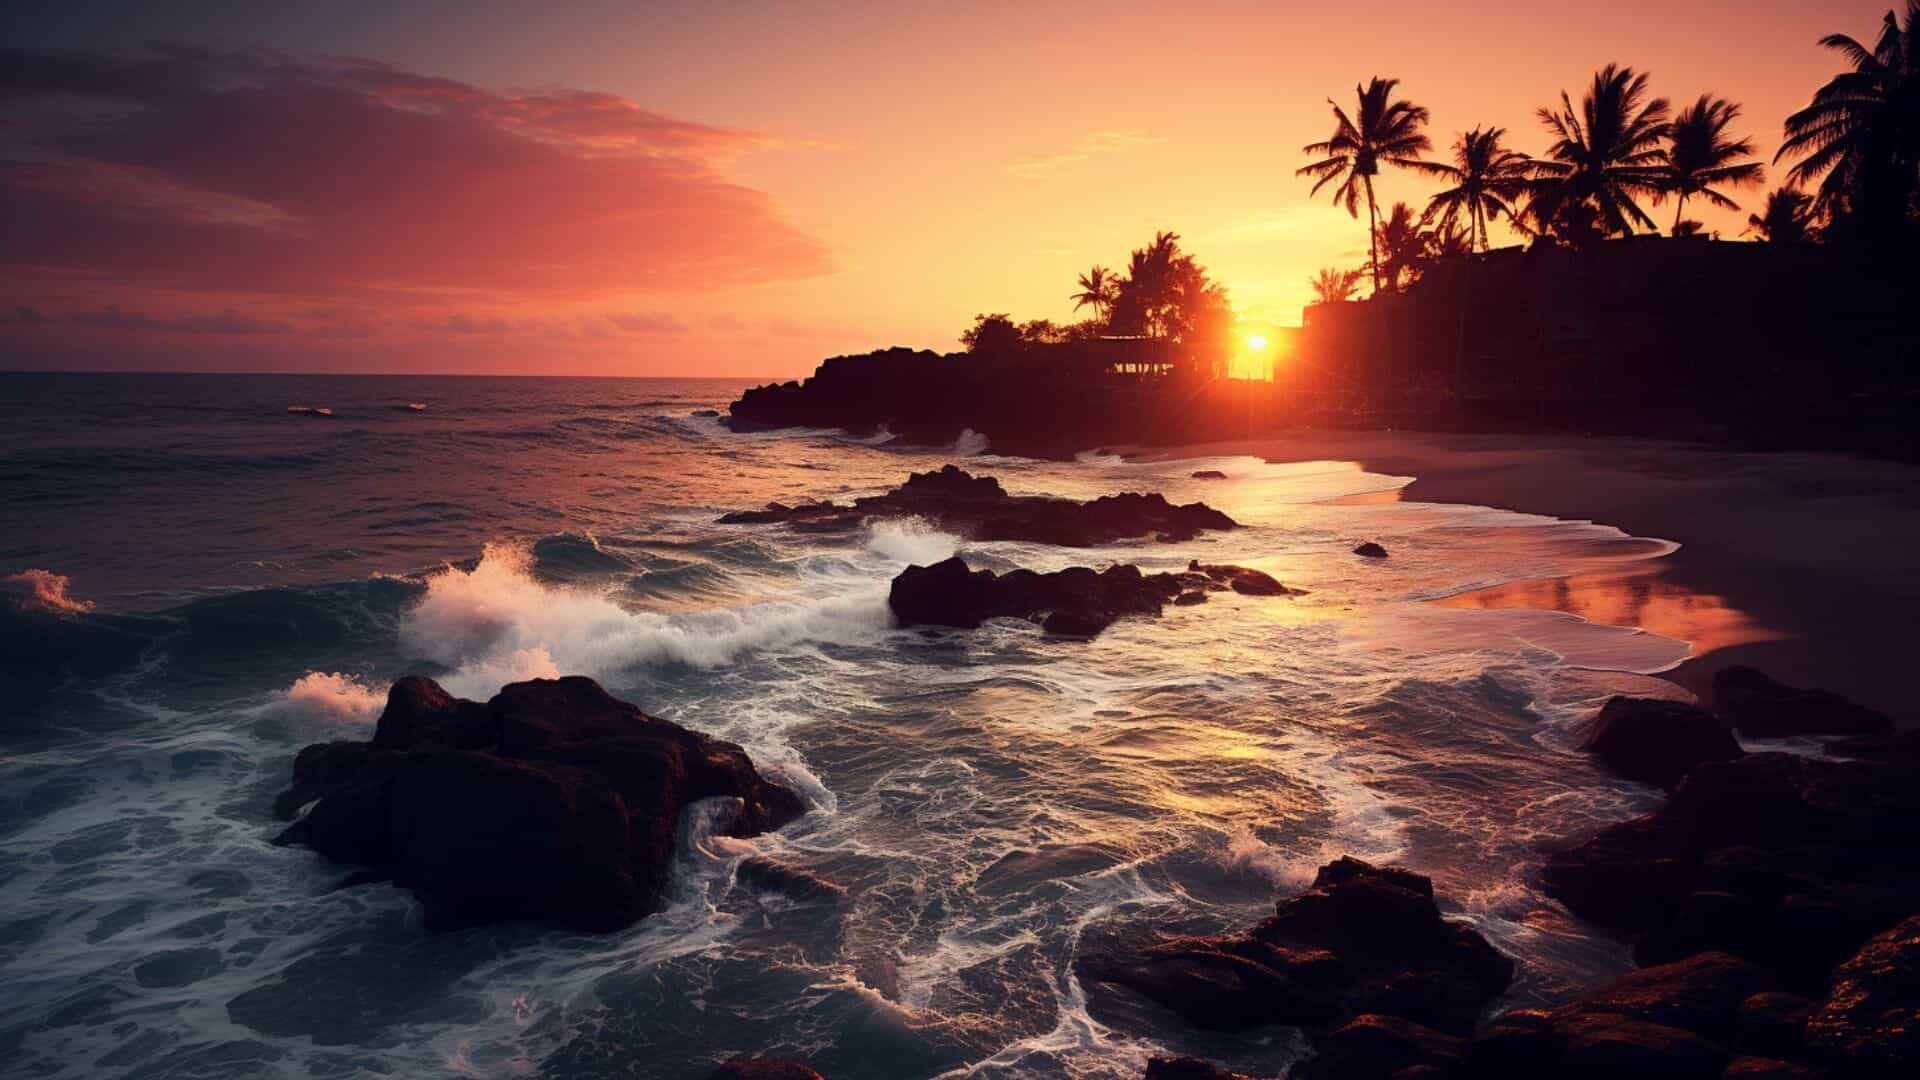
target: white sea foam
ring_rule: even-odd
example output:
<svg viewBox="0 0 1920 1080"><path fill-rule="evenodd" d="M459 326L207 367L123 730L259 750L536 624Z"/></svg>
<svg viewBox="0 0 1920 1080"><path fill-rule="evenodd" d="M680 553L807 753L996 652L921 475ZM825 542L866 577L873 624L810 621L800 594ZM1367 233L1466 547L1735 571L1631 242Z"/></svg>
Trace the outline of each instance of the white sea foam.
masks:
<svg viewBox="0 0 1920 1080"><path fill-rule="evenodd" d="M984 453L988 449L989 441L986 436L969 428L962 430L957 438L953 448L954 455L965 457L974 456Z"/></svg>
<svg viewBox="0 0 1920 1080"><path fill-rule="evenodd" d="M307 720L345 724L369 722L378 716L384 705L385 696L383 692L367 686L354 676L333 672L312 671L303 675L287 688L273 708Z"/></svg>
<svg viewBox="0 0 1920 1080"><path fill-rule="evenodd" d="M960 541L957 536L937 530L918 519L880 521L870 526L866 544L867 550L892 562L922 565L930 565L950 557L958 551Z"/></svg>
<svg viewBox="0 0 1920 1080"><path fill-rule="evenodd" d="M568 673L601 677L644 664L679 664L699 668L725 667L749 653L811 642L854 643L870 639L892 625L883 590L867 584L847 594L798 602L767 602L730 609L670 614L626 610L603 593L548 585L531 577L523 549L490 544L473 570L450 567L428 578L425 596L403 617L400 640L409 652L455 669L443 682L453 692L484 698L514 679Z"/></svg>

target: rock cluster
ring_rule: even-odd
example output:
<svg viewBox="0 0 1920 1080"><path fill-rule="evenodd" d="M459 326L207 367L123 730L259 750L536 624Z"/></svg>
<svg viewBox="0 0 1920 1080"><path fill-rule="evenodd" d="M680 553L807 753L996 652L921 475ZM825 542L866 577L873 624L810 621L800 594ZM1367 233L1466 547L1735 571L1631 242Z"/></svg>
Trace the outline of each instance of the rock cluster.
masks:
<svg viewBox="0 0 1920 1080"><path fill-rule="evenodd" d="M275 842L306 845L335 861L370 867L361 880L391 879L421 900L428 929L454 929L497 920L542 920L586 931L614 931L654 911L667 880L681 813L697 799L731 799L729 832L744 836L774 829L804 813L799 795L762 778L741 748L647 715L582 676L510 684L485 704L455 698L429 679L409 676L394 683L371 742L340 741L308 746L296 758L292 786L275 802L278 815L296 819Z"/></svg>
<svg viewBox="0 0 1920 1080"><path fill-rule="evenodd" d="M1132 565L1115 565L1101 572L1078 566L1046 574L1022 569L999 574L987 569L971 570L963 560L955 556L930 566L909 566L892 580L888 604L900 624L974 628L994 617L1038 619L1048 634L1091 638L1124 616L1157 616L1168 603L1185 604L1203 602L1208 593L1231 590L1251 595L1279 596L1300 594L1259 571L1237 566L1206 566L1192 561L1187 572L1145 574Z"/></svg>
<svg viewBox="0 0 1920 1080"><path fill-rule="evenodd" d="M936 471L912 474L904 484L882 495L859 498L849 505L825 501L791 506L775 502L760 510L729 513L718 519L723 524L786 524L801 531L828 532L855 529L876 518L917 517L970 539L1022 541L1073 547L1100 546L1148 536L1164 542L1185 542L1208 530L1230 530L1238 526L1230 517L1201 503L1174 505L1159 494L1121 493L1082 502L1061 498L1009 495L993 476L976 476L950 464Z"/></svg>

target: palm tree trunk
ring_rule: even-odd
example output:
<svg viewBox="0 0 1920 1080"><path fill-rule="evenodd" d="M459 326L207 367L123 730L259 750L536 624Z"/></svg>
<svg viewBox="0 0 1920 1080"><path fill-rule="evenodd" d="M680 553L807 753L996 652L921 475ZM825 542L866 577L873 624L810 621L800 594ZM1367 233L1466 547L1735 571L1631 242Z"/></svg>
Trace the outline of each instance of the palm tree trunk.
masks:
<svg viewBox="0 0 1920 1080"><path fill-rule="evenodd" d="M1685 200L1687 196L1685 192L1681 192L1677 199L1676 215L1673 227L1670 232L1670 236L1677 235L1677 230L1681 222L1684 209Z"/></svg>
<svg viewBox="0 0 1920 1080"><path fill-rule="evenodd" d="M1378 260L1377 215L1374 191L1370 174L1364 178L1369 210L1370 267L1374 294L1378 295L1381 291L1380 274Z"/></svg>

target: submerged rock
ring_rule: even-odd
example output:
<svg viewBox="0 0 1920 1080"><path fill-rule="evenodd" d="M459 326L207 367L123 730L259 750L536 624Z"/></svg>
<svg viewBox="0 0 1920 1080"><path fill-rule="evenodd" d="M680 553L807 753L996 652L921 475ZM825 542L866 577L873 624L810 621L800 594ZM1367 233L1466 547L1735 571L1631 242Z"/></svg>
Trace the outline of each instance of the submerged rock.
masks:
<svg viewBox="0 0 1920 1080"><path fill-rule="evenodd" d="M1383 546L1375 542L1369 541L1360 544L1353 549L1353 554L1368 558L1382 559L1388 557L1388 552Z"/></svg>
<svg viewBox="0 0 1920 1080"><path fill-rule="evenodd" d="M1433 900L1429 878L1344 857L1321 868L1309 891L1278 903L1275 914L1245 933L1145 941L1130 927L1088 935L1075 966L1083 982L1123 987L1166 1007L1197 1027L1230 1030L1277 1024L1331 1029L1371 1013L1452 1034L1469 1033L1482 1007L1510 982L1514 964L1471 928L1444 920Z"/></svg>
<svg viewBox="0 0 1920 1080"><path fill-rule="evenodd" d="M1190 473L1192 479L1213 480L1225 480L1229 478L1225 472L1218 470L1200 470Z"/></svg>
<svg viewBox="0 0 1920 1080"><path fill-rule="evenodd" d="M1713 677L1714 706L1719 715L1741 734L1753 738L1770 738L1795 735L1875 735L1891 731L1890 718L1826 690L1789 687L1751 667L1737 666L1719 670Z"/></svg>
<svg viewBox="0 0 1920 1080"><path fill-rule="evenodd" d="M899 623L974 628L995 617L1040 619L1046 633L1091 638L1124 616L1157 616L1168 603L1196 604L1206 592L1233 589L1258 595L1291 595L1296 593L1256 570L1230 566L1201 567L1196 561L1188 572L1146 575L1132 565L1115 565L1101 572L1080 566L1045 574L1023 569L997 574L990 570L971 570L964 561L956 556L930 566L909 566L892 580L888 603Z"/></svg>
<svg viewBox="0 0 1920 1080"><path fill-rule="evenodd" d="M848 530L876 518L917 517L975 540L1014 540L1074 547L1098 546L1150 536L1167 542L1185 542L1208 530L1229 530L1239 527L1230 517L1201 503L1174 505L1159 494L1122 493L1084 502L1054 497L1009 495L992 476L975 476L950 464L937 471L911 474L904 484L883 495L859 498L849 506L826 501L790 506L775 502L760 510L729 513L718 520L726 524L788 524L796 528Z"/></svg>
<svg viewBox="0 0 1920 1080"><path fill-rule="evenodd" d="M1193 1057L1169 1058L1156 1057L1150 1058L1143 1080L1257 1080L1246 1074L1231 1072L1202 1059Z"/></svg>
<svg viewBox="0 0 1920 1080"><path fill-rule="evenodd" d="M510 684L485 704L455 698L429 679L408 676L395 683L371 741L314 744L298 754L292 785L274 805L283 818L311 805L275 842L305 845L338 862L361 864L413 891L424 906L428 929L453 929L497 920L540 919L591 932L617 930L654 910L667 880L679 818L690 802L718 796L732 799L730 834L746 836L776 828L805 811L800 796L761 777L741 748L651 717L582 676Z"/></svg>
<svg viewBox="0 0 1920 1080"><path fill-rule="evenodd" d="M1744 753L1725 724L1706 710L1682 702L1617 696L1608 700L1590 727L1581 748L1596 754L1610 770L1628 779L1670 787L1701 762L1732 760Z"/></svg>

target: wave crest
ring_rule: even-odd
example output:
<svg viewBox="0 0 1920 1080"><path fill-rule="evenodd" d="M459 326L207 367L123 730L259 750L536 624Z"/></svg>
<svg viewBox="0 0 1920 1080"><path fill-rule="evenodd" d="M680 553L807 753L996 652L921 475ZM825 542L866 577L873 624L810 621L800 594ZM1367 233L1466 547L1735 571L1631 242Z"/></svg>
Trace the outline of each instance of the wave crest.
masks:
<svg viewBox="0 0 1920 1080"><path fill-rule="evenodd" d="M77 615L92 611L95 603L69 596L70 578L44 569L32 568L0 579L0 594L4 594L20 609L58 615Z"/></svg>

